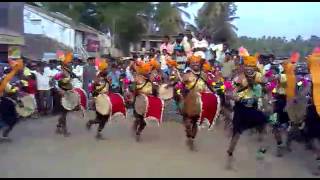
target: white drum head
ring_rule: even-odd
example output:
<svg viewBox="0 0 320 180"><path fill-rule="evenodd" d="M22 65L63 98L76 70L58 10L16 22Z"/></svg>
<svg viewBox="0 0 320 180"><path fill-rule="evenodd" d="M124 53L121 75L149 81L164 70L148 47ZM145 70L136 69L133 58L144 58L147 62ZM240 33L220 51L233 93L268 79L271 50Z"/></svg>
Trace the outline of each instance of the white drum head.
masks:
<svg viewBox="0 0 320 180"><path fill-rule="evenodd" d="M68 91L64 93L64 97L61 99L61 103L63 107L67 110L72 110L76 108L80 103L80 99L78 94L72 91Z"/></svg>
<svg viewBox="0 0 320 180"><path fill-rule="evenodd" d="M143 115L144 117L145 112L146 114L147 104L147 97L145 95L141 94L137 96L134 103L134 108L136 112L140 115Z"/></svg>
<svg viewBox="0 0 320 180"><path fill-rule="evenodd" d="M34 112L36 108L35 105L35 100L33 96L29 95L25 96L21 98L20 99L23 105L23 107L21 107L18 105L16 106L16 110L18 114L22 117L26 117L31 116Z"/></svg>
<svg viewBox="0 0 320 180"><path fill-rule="evenodd" d="M102 115L106 115L110 113L111 108L109 99L107 95L105 94L99 94L95 99L95 103L96 111Z"/></svg>

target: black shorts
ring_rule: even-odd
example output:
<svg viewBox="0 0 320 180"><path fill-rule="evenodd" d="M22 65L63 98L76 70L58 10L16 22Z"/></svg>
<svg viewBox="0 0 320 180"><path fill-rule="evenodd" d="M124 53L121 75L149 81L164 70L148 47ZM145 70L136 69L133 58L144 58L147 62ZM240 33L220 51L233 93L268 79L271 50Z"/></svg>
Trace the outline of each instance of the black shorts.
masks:
<svg viewBox="0 0 320 180"><path fill-rule="evenodd" d="M267 123L267 118L262 111L260 111L257 109L253 107L247 107L242 104L243 103L237 102L236 103L234 107L233 127L233 134L237 133L241 133L240 134L244 131L248 129L255 128L260 128L262 129Z"/></svg>

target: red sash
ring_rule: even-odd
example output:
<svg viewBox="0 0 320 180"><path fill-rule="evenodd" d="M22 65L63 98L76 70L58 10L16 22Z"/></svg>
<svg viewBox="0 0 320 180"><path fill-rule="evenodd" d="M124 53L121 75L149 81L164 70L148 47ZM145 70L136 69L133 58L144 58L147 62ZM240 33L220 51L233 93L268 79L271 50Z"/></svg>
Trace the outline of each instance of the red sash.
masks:
<svg viewBox="0 0 320 180"><path fill-rule="evenodd" d="M200 116L200 123L201 125L206 118L207 121L207 123L209 126L210 129L213 123L214 124L219 115L220 111L220 101L219 97L215 94L210 92L202 92L204 93L200 93L201 97L201 111L202 109Z"/></svg>
<svg viewBox="0 0 320 180"><path fill-rule="evenodd" d="M79 95L80 99L80 105L81 105L83 109L87 109L88 104L88 100L86 92L82 89L80 88L74 88L73 91L77 93Z"/></svg>
<svg viewBox="0 0 320 180"><path fill-rule="evenodd" d="M123 98L120 94L116 93L112 93L110 92L109 91L108 96L110 100L112 113L111 115L116 115L114 114L120 113L124 115L126 118L126 110L125 103Z"/></svg>
<svg viewBox="0 0 320 180"><path fill-rule="evenodd" d="M164 109L164 101L159 98L154 96L148 95L147 98L147 110L145 115L145 119L155 119L158 123L159 126L162 122L162 117Z"/></svg>

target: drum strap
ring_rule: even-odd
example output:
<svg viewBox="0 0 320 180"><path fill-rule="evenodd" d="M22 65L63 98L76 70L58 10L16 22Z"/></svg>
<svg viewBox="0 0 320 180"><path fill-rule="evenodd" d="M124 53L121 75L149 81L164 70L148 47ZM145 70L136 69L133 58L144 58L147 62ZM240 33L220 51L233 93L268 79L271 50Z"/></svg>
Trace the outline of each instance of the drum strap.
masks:
<svg viewBox="0 0 320 180"><path fill-rule="evenodd" d="M149 82L151 82L148 78L145 83L144 83L142 87L138 88L136 88L136 90L140 90L144 88L147 84Z"/></svg>
<svg viewBox="0 0 320 180"><path fill-rule="evenodd" d="M196 81L192 87L191 89L190 87L190 90L194 89L200 78L201 79L205 82L205 83L207 87L208 87L210 91L214 93L215 92L213 88L212 90L212 88L208 83L201 75L201 72L198 76L198 74L195 74L197 77Z"/></svg>

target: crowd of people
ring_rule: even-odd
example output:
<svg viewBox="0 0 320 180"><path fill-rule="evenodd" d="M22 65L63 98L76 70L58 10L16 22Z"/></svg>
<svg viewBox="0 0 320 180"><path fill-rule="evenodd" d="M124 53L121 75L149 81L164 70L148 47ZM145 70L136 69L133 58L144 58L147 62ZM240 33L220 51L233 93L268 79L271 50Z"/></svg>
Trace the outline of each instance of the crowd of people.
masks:
<svg viewBox="0 0 320 180"><path fill-rule="evenodd" d="M85 60L73 58L66 54L63 58L52 60L47 63L27 63L23 66L19 60L9 60L10 67L5 69L2 73L0 93L1 97L0 106L0 126L3 130L2 138L8 138L8 134L13 128L21 115L16 111L17 107L25 107L27 102L21 101L21 97L27 96L34 100L33 106L38 108L28 115L38 118L51 114L60 114L56 132L68 136L66 114L71 111L82 110L84 117L88 109L96 112L96 117L88 120L86 126L89 130L93 124L98 124L96 138L103 139L102 132L103 128L113 115L119 113L126 116L128 108L133 108L134 123L132 129L138 142L142 133L152 119L160 125L165 107L164 101L173 99L177 113L182 116L185 129L188 147L192 150L196 149L194 142L199 128L207 126L210 130L218 120L225 122L226 129L231 130L232 136L229 147L227 151L228 159L231 160L238 141L243 131L256 129L260 137L267 126L272 127L277 149L277 156L283 156L284 149L291 150L291 142L302 138L308 147L313 147L317 156L320 170L320 148L314 147L313 139L320 139L320 101L319 76L320 51L317 47L307 58L309 66L309 76L296 75L295 68L297 61L301 59L299 53L293 53L291 57L276 63L274 56L252 55L244 48L230 49L226 42L214 44L211 37L200 33L196 35L188 31L186 34L179 34L173 42L169 36L165 36L159 49L151 48L148 53L140 54L134 54L127 60L112 61L102 58L91 57ZM266 151L262 146L258 152L262 155ZM284 144L283 136L286 131L287 138Z"/></svg>

